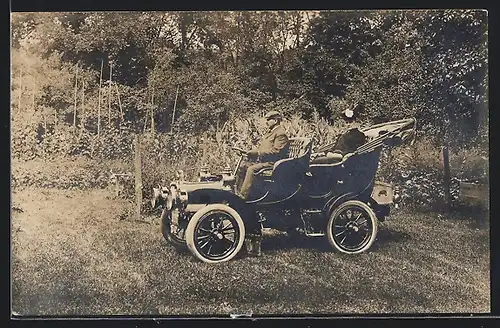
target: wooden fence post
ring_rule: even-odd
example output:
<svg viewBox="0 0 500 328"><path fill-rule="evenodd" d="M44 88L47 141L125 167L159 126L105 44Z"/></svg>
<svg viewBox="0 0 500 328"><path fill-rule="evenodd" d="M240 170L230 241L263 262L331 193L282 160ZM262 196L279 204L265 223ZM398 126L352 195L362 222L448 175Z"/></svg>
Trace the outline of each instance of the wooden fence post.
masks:
<svg viewBox="0 0 500 328"><path fill-rule="evenodd" d="M101 91L102 83L103 65L103 59L101 59L101 64L100 75L99 84L98 103L98 114L97 133L97 134L98 139L100 135L101 119L101 101L102 89Z"/></svg>
<svg viewBox="0 0 500 328"><path fill-rule="evenodd" d="M151 133L153 136L155 132L154 113L154 91L155 93L154 87L154 83L152 86L151 103Z"/></svg>
<svg viewBox="0 0 500 328"><path fill-rule="evenodd" d="M136 219L141 220L142 193L142 183L141 160L141 154L140 139L139 135L135 135L134 141L135 161L134 159L135 173L135 181L136 203Z"/></svg>
<svg viewBox="0 0 500 328"><path fill-rule="evenodd" d="M121 121L125 120L124 119L123 109L122 106L120 96L120 92L118 87L118 83L116 83L115 86L117 94L118 104L119 104Z"/></svg>
<svg viewBox="0 0 500 328"><path fill-rule="evenodd" d="M444 198L445 206L444 210L449 213L451 205L450 184L450 171L449 154L449 150L447 146L443 146L442 148L443 164L443 176L444 182L443 180L444 190Z"/></svg>
<svg viewBox="0 0 500 328"><path fill-rule="evenodd" d="M77 106L77 101L78 83L78 65L76 65L75 73L75 77L74 96L74 102L73 121L73 126L76 127Z"/></svg>
<svg viewBox="0 0 500 328"><path fill-rule="evenodd" d="M110 59L108 64L109 68L109 76L108 95L108 126L111 126L111 114L112 116L111 107L112 89L112 77L113 61L111 60Z"/></svg>
<svg viewBox="0 0 500 328"><path fill-rule="evenodd" d="M81 128L84 129L85 127L85 115L87 115L85 112L84 101L85 103L85 82L86 81L82 80L82 85L81 102Z"/></svg>

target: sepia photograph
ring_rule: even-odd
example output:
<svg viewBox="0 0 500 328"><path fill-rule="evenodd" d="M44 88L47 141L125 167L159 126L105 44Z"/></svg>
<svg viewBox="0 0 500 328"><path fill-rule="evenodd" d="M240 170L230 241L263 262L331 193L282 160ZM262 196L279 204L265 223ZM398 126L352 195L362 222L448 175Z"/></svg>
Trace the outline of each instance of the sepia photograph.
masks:
<svg viewBox="0 0 500 328"><path fill-rule="evenodd" d="M117 316L257 318L261 316L334 316L484 314L491 313L489 186L488 11L477 9L393 9L389 10L139 11L11 12L10 18L11 286L11 318Z"/></svg>

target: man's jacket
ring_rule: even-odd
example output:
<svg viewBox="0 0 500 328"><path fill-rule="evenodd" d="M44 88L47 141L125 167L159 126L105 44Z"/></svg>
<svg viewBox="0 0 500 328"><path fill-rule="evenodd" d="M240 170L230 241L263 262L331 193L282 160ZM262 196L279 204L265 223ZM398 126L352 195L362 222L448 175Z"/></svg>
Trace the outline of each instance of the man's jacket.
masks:
<svg viewBox="0 0 500 328"><path fill-rule="evenodd" d="M259 162L271 162L273 163L288 156L288 147L289 141L284 129L281 125L277 125L265 135L263 136L261 141L257 149L258 152Z"/></svg>

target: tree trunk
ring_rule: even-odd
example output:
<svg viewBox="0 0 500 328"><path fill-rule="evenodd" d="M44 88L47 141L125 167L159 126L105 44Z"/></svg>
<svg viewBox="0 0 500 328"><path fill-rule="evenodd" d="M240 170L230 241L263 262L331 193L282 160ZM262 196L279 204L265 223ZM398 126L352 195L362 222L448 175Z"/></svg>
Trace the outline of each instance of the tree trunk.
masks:
<svg viewBox="0 0 500 328"><path fill-rule="evenodd" d="M46 134L48 133L47 128L47 119L45 113L42 112L43 121L44 131L42 142L42 155L44 160L46 158L45 141Z"/></svg>
<svg viewBox="0 0 500 328"><path fill-rule="evenodd" d="M277 99L278 88L277 81L276 77L272 69L271 65L268 65L268 84L271 88L272 96L272 100L275 102Z"/></svg>
<svg viewBox="0 0 500 328"><path fill-rule="evenodd" d="M286 44L288 37L289 34L287 28L287 21L286 16L281 18L282 20L282 42L281 49L279 57L280 58L279 71L282 72L285 64L285 58Z"/></svg>
<svg viewBox="0 0 500 328"><path fill-rule="evenodd" d="M121 121L125 120L124 119L124 115L122 106L121 101L120 94L118 86L118 84L115 84L117 95L118 102L120 110L120 113Z"/></svg>
<svg viewBox="0 0 500 328"><path fill-rule="evenodd" d="M450 184L450 170L449 155L449 151L448 146L443 146L442 148L443 164L443 168L444 172L443 176L444 180L443 182L444 188L444 200L445 204L444 211L449 213L451 206Z"/></svg>
<svg viewBox="0 0 500 328"><path fill-rule="evenodd" d="M85 84L86 83L82 82L82 91L81 98L82 96L81 105L81 126L83 130L85 128L84 123L85 125L85 115L86 115L84 106L85 96Z"/></svg>
<svg viewBox="0 0 500 328"><path fill-rule="evenodd" d="M296 34L295 47L298 49L300 45L301 24L302 19L301 18L301 12L299 12L296 14L295 31Z"/></svg>
<svg viewBox="0 0 500 328"><path fill-rule="evenodd" d="M177 87L176 94L174 102L173 113L172 112L172 117L171 132L173 132L173 128L175 120L175 117L176 105L178 97L179 85Z"/></svg>
<svg viewBox="0 0 500 328"><path fill-rule="evenodd" d="M101 116L101 92L102 81L103 67L103 59L101 59L101 63L100 78L99 83L98 102L98 116L97 133L98 139L100 135Z"/></svg>
<svg viewBox="0 0 500 328"><path fill-rule="evenodd" d="M108 97L108 126L111 126L111 104L112 86L112 73L113 63L111 60L109 64L110 70L109 80Z"/></svg>
<svg viewBox="0 0 500 328"><path fill-rule="evenodd" d="M33 119L33 115L34 115L36 111L35 106L35 98L36 82L35 77L33 77L33 81L32 96L32 102L31 106L32 112L32 116L30 118L30 126L31 124Z"/></svg>
<svg viewBox="0 0 500 328"><path fill-rule="evenodd" d="M147 112L144 118L143 134L147 133L146 132L148 119L149 119Z"/></svg>
<svg viewBox="0 0 500 328"><path fill-rule="evenodd" d="M78 85L77 80L78 82L78 64L76 67L75 73L75 77L74 96L74 105L73 122L73 126L76 127L76 123L77 105L77 94L78 88L77 90Z"/></svg>
<svg viewBox="0 0 500 328"><path fill-rule="evenodd" d="M179 26L181 37L181 43L180 47L181 53L183 56L185 54L187 39L187 28L184 15L187 15L184 13L180 13L179 15L180 22Z"/></svg>
<svg viewBox="0 0 500 328"><path fill-rule="evenodd" d="M201 165L203 166L206 164L207 160L207 151L208 137L208 133L205 131L203 134L202 152L202 154Z"/></svg>
<svg viewBox="0 0 500 328"><path fill-rule="evenodd" d="M142 180L141 159L140 136L136 135L134 139L134 143L135 157L134 161L135 173L135 182L136 204L136 219L141 220L142 193Z"/></svg>
<svg viewBox="0 0 500 328"><path fill-rule="evenodd" d="M155 133L154 118L154 85L152 86L151 103L151 134L153 134Z"/></svg>

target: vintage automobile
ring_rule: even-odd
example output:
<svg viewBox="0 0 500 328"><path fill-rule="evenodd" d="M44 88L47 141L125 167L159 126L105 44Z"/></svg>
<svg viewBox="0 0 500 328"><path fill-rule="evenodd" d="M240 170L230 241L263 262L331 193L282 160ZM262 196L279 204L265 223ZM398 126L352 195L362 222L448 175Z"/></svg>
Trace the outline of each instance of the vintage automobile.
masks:
<svg viewBox="0 0 500 328"><path fill-rule="evenodd" d="M356 254L367 251L376 239L378 223L388 217L391 205L398 199L391 184L375 181L380 155L383 149L398 145L415 137L416 120L412 118L374 125L357 131L363 138L362 142L346 153L333 157L338 142L322 146L312 153L312 139L303 137L291 138L288 147L288 157L277 161L272 168L260 170L248 201L240 198L235 191L235 177L244 155L242 149L233 148L242 154L233 171L227 170L219 174L210 174L203 168L198 182L186 182L181 178L167 186L159 186L153 190L154 195L151 201L153 208L163 207L161 218L161 229L164 237L175 247L187 248L200 260L210 263L229 261L239 253L244 243L246 232L257 222L264 228L270 228L294 234L298 233L310 237L326 237L333 249L343 253Z"/></svg>

